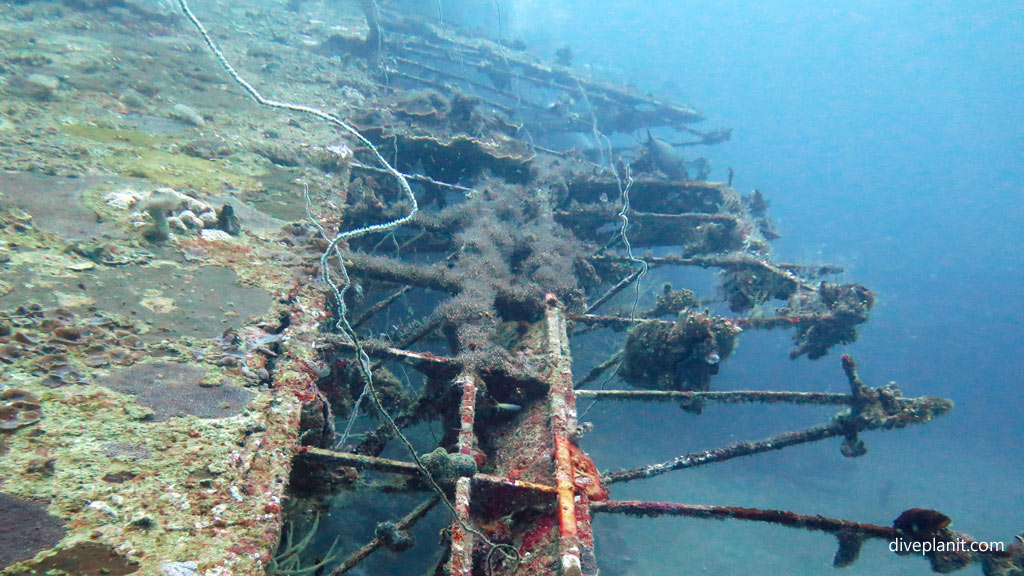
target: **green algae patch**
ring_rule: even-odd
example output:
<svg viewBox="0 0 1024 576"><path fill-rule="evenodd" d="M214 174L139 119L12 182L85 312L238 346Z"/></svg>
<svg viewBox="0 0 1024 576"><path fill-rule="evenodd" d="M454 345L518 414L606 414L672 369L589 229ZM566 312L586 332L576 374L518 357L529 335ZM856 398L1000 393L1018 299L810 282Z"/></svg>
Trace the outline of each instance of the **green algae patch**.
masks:
<svg viewBox="0 0 1024 576"><path fill-rule="evenodd" d="M75 124L66 124L59 127L61 132L69 135L109 144L125 144L137 147L152 147L171 143L168 138L136 130L109 128L95 125Z"/></svg>
<svg viewBox="0 0 1024 576"><path fill-rule="evenodd" d="M117 148L101 160L101 164L122 176L144 179L157 185L180 189L189 188L212 193L228 190L254 190L263 188L258 180L267 173L261 166L243 163L237 168L229 166L225 163L191 156L168 149L177 142L174 138L136 130L113 128L82 124L66 124L59 128L61 132L71 136L109 145Z"/></svg>
<svg viewBox="0 0 1024 576"><path fill-rule="evenodd" d="M181 154L151 149L134 150L135 157L116 155L109 157L103 162L111 169L124 176L146 179L158 185L169 186L176 189L191 188L213 193L218 191L254 189L258 187L258 183L252 176L226 168L220 163Z"/></svg>

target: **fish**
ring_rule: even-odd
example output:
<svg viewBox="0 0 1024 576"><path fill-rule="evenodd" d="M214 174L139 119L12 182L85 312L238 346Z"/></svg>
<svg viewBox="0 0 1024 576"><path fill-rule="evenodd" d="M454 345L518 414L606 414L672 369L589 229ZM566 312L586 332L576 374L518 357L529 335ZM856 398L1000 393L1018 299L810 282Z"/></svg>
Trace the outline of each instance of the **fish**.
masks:
<svg viewBox="0 0 1024 576"><path fill-rule="evenodd" d="M645 147L652 162L657 169L664 173L673 181L684 181L689 179L683 156L670 144L653 136L648 128L647 132L648 138Z"/></svg>
<svg viewBox="0 0 1024 576"><path fill-rule="evenodd" d="M522 410L522 406L517 404L509 403L499 402L495 404L495 408L499 411L512 413L516 413Z"/></svg>

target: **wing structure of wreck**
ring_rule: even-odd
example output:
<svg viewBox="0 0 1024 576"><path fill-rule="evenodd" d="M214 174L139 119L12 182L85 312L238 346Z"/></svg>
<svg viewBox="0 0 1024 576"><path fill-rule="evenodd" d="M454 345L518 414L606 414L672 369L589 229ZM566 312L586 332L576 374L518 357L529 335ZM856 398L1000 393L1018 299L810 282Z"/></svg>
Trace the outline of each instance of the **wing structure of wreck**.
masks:
<svg viewBox="0 0 1024 576"><path fill-rule="evenodd" d="M176 61L224 88L217 96L266 126L258 137L237 127L236 145L296 180L286 182L301 209L292 222L257 234L253 217L220 198L223 191L184 183L179 190L214 207L221 235L163 235L158 208L148 208L160 248L230 269L274 295L270 312L206 340L145 339L106 389L139 397L131 383L179 372L205 389L219 385L179 367L184 357L212 365L250 395L219 400L248 408L233 420L194 420L175 432L176 443L198 446L218 428L230 442L216 463L186 449L174 461L133 459L120 499L97 492L87 500L115 504L60 505L71 537L13 570L60 569L60 554L80 554L91 542L135 569L154 574L345 574L376 554L416 550L410 532L431 517L445 526L422 572L438 574L597 575L603 563L591 526L594 515L672 516L767 523L825 534L835 542L834 566L852 565L865 541L973 542L938 511L911 509L885 526L797 511L736 507L718 503L622 501L611 497L615 485L816 442L835 443L838 458L869 458L862 433L923 424L953 408L941 397L904 397L896 385L873 386L860 380L854 359L829 352L855 341L876 300L870 287L837 281L839 267L777 262L770 255L775 233L762 192L741 195L727 183L702 180L705 163L673 154L728 140L729 131L695 128L703 117L684 105L536 58L517 47L463 34L435 22L355 2L345 26L317 30L318 39L283 67L267 43L293 41L292 16L281 15L280 38L239 38L207 5L176 0L178 13L159 16L175 23L188 45ZM631 469L606 470L579 447L588 426L579 415L579 403L618 402L628 411L638 402L676 403L680 418L696 418L708 404L780 404L834 407L835 415L813 426L720 446L680 447L676 458ZM715 389L714 380L744 334L756 329L792 338L791 359L836 362L835 378L848 383L847 393ZM32 426L46 431L61 399L7 389L4 398L7 449L30 450ZM1023 574L1021 546L993 553L951 548L927 554L933 570L945 573L977 562L988 575ZM716 274L718 294L702 297L684 287L650 286L648 273L698 268ZM681 135L688 147L619 149L611 145L648 130ZM3 471L19 481L61 472L69 449L54 448L53 462ZM574 364L573 345L597 335L612 343L598 361ZM369 521L354 510L393 499L413 504ZM347 514L364 525L364 542L331 531ZM150 482L157 466L182 470L180 482ZM562 136L583 134L594 144L588 151L564 146ZM139 419L174 427L184 419L151 411ZM99 328L66 333L62 339L92 338ZM77 363L87 348L70 346L63 353ZM163 506L174 507L183 518L161 515ZM39 309L38 319L62 314Z"/></svg>

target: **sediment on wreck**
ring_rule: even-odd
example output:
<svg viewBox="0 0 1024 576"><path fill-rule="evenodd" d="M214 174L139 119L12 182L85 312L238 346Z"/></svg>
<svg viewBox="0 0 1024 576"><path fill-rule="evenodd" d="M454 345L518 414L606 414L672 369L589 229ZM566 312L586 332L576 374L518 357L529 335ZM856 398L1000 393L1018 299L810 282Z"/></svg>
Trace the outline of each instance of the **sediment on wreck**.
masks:
<svg viewBox="0 0 1024 576"><path fill-rule="evenodd" d="M339 574L380 558L378 550L409 551L415 531L431 523L446 525L438 552L420 562L439 573L597 574L602 561L590 527L592 513L616 513L744 519L828 532L840 539L842 564L855 561L861 540L897 529L780 511L610 501L609 485L834 438L843 457L865 456L862 431L897 429L942 415L952 407L941 398L904 398L895 385L873 388L860 381L851 358L842 361L850 394L818 395L774 390L715 391L715 377L747 330L791 329L795 358L817 359L856 339L875 302L869 287L830 281L840 268L775 262L770 255L775 233L763 193L740 194L727 183L685 179L699 171L675 170L652 145L614 156L602 137L655 127L684 136L691 169L702 163L688 151L727 140L728 130L695 128L701 116L688 107L540 60L518 50L368 4L338 15L349 28L316 30L317 46L304 48L307 20L286 13L268 34L238 38L208 6L179 4L201 34L175 30L194 50L160 52L160 64L183 86L164 113L184 134L151 134L130 123L175 88L145 77L119 83L117 96L98 91L97 100L126 114L117 126L96 126L89 98L67 104L80 117L32 142L34 154L59 149L74 166L117 177L84 191L64 181L59 189L69 206L84 206L55 225L25 193L22 210L3 213L2 233L77 274L95 292L114 286L101 272L111 269L139 278L174 269L156 285L131 293L136 319L83 319L84 296L6 314L0 360L23 375L30 395L6 398L3 448L15 456L0 468L5 493L54 500L49 512L75 526L54 547L19 566L48 566L87 539L149 573L169 567L212 574L302 570ZM707 403L760 402L839 407L836 416L817 427L706 450L626 471L601 471L579 444L588 427L580 400L670 401L697 415ZM188 389L246 390L252 401L219 419L176 413L157 423L133 389L94 383L133 380L117 370L140 366L168 378L147 356L206 370ZM232 309L215 331L197 321L190 332L167 320L198 306L186 293L227 272ZM706 269L720 280L714 296L668 285L651 288L648 270ZM136 64L142 60L127 48L157 21L114 12L100 19ZM110 451L103 475L57 439L66 433ZM546 146L545 137L565 132L594 134L600 145L591 151ZM338 518L357 518L375 505L381 513L372 536L357 540ZM76 87L52 85L45 98L14 104L26 121ZM72 239L66 222L82 214L102 214L102 225L78 227L116 240ZM573 372L574 347L597 333L611 343ZM273 100L283 68L291 71L293 103ZM90 416L97 426L60 426L76 405L90 407L66 422ZM58 491L78 464L81 491ZM641 390L587 390L619 381ZM1019 556L969 558L1003 566ZM77 16L85 21L108 10L95 5ZM256 302L259 309L238 311L238 302ZM339 445L356 413L355 433ZM102 358L93 344L118 350ZM328 114L306 102L330 102ZM58 169L51 158L35 171ZM271 33L281 48L266 50Z"/></svg>

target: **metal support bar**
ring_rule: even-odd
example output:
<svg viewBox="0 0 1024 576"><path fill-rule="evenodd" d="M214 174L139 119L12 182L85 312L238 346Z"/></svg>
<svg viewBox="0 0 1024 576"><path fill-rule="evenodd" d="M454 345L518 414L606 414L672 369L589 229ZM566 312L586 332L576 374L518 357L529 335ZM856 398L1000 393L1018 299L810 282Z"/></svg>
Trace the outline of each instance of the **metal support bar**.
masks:
<svg viewBox="0 0 1024 576"><path fill-rule="evenodd" d="M472 451L475 440L474 431L476 399L477 391L472 374L463 373L455 380L455 385L462 389L462 395L459 409L460 423L457 448L459 453L472 456Z"/></svg>
<svg viewBox="0 0 1024 576"><path fill-rule="evenodd" d="M585 508L583 517L578 517L576 496L573 482L575 475L570 447L569 432L575 427L576 415L571 368L565 319L561 310L561 306L553 295L548 295L546 314L548 352L552 368L549 396L551 417L550 424L555 446L555 476L558 499L559 528L560 532L559 549L561 572L562 576L582 576L581 558L582 554L578 523L589 529L589 514ZM585 500L585 495L579 497Z"/></svg>
<svg viewBox="0 0 1024 576"><path fill-rule="evenodd" d="M352 554L335 569L330 574L330 576L339 576L347 572L363 561L371 554L386 544L380 537L375 537L374 539ZM404 531L414 526L417 521L425 516L439 501L439 497L435 496L420 504L408 514L394 524L397 530Z"/></svg>
<svg viewBox="0 0 1024 576"><path fill-rule="evenodd" d="M344 452L340 452L313 447L300 447L297 453L297 457L315 459L338 466L347 466L362 470L370 470L414 476L420 475L420 471L414 463Z"/></svg>
<svg viewBox="0 0 1024 576"><path fill-rule="evenodd" d="M638 277L642 270L636 270L625 277L612 287L603 295L585 309L583 314L592 314L596 309L600 307L616 295L623 289L628 286Z"/></svg>
<svg viewBox="0 0 1024 576"><path fill-rule="evenodd" d="M784 433L756 442L743 442L712 450L684 455L669 461L603 475L603 480L607 484L652 477L669 472L729 460L734 458L783 449L788 447L840 436L845 438L842 449L845 456L854 457L864 454L866 449L858 438L859 433L866 430L887 430L930 421L933 417L943 415L953 407L949 400L934 397L902 398L894 387L871 388L863 384L857 375L856 365L851 357L843 355L842 364L851 388L851 410L837 415L830 423L795 432Z"/></svg>
<svg viewBox="0 0 1024 576"><path fill-rule="evenodd" d="M896 538L898 532L891 527L856 522L814 515L804 515L788 511L724 506L693 505L659 502L622 501L593 502L589 509L594 513L607 513L622 514L645 517L678 516L707 519L732 519L763 522L814 531L821 531L837 535L841 533L853 533L865 538L892 540Z"/></svg>
<svg viewBox="0 0 1024 576"><path fill-rule="evenodd" d="M477 473L472 478L473 483L483 485L494 488L508 488L516 490L524 490L553 496L557 496L557 487L521 480L512 480L504 477L481 473Z"/></svg>
<svg viewBox="0 0 1024 576"><path fill-rule="evenodd" d="M456 483L454 504L457 518L451 523L451 553L448 564L448 574L454 576L468 575L472 572L473 560L474 535L463 527L471 525L470 511L471 495L471 479L463 476ZM463 390L459 407L460 427L457 444L459 453L471 456L475 440L474 431L476 399L476 388L472 374L462 373L454 383Z"/></svg>
<svg viewBox="0 0 1024 576"><path fill-rule="evenodd" d="M843 435L845 430L837 423L833 423L809 428L802 431L784 433L756 442L741 442L717 449L683 455L669 461L616 472L605 473L602 479L607 484L649 478L669 472L730 460L734 458L768 452L806 443L814 442Z"/></svg>
<svg viewBox="0 0 1024 576"><path fill-rule="evenodd" d="M426 374L437 376L450 376L456 373L460 368L459 363L450 358L429 353L406 350L400 348L380 346L374 346L372 342L364 342L364 350L372 359L399 362ZM322 337L332 347L346 350L355 351L355 346L343 336L329 334Z"/></svg>
<svg viewBox="0 0 1024 576"><path fill-rule="evenodd" d="M771 391L672 391L647 390L578 390L575 397L597 400L604 400L662 402L701 400L728 404L755 403L771 404L776 403L811 405L850 405L853 401L853 396L848 394L807 392Z"/></svg>
<svg viewBox="0 0 1024 576"><path fill-rule="evenodd" d="M361 314L356 320L352 322L352 326L356 328L360 326L365 322L389 306L401 297L409 292L413 288L407 284L393 293L377 302Z"/></svg>

